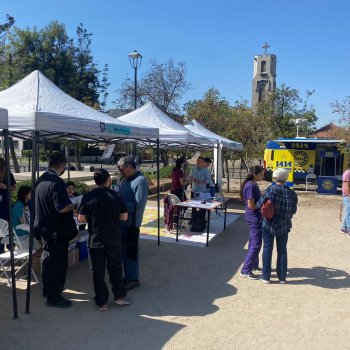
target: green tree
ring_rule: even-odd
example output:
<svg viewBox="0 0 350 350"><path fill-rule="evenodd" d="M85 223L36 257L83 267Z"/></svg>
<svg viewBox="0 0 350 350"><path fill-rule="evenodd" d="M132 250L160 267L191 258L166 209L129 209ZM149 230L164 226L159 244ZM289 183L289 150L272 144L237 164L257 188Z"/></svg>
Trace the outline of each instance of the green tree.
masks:
<svg viewBox="0 0 350 350"><path fill-rule="evenodd" d="M103 71L99 70L91 51L91 40L92 34L87 31L81 23L77 28L76 39L70 38L67 33L63 24L54 21L40 30L36 27L24 29L14 28L10 31L3 49L3 59L0 65L0 89L7 88L30 73L34 70L39 70L55 83L59 87L69 95L97 109L103 109L105 105L108 94L107 90L109 85L108 78L108 65L104 66ZM77 151L77 167L81 169L80 160L80 153L81 143L76 143Z"/></svg>
<svg viewBox="0 0 350 350"><path fill-rule="evenodd" d="M186 64L182 62L175 63L172 59L164 63L159 63L155 60L151 60L149 69L148 69L138 82L137 95L138 105L142 105L150 101L163 111L171 113L176 113L180 111L179 102L186 91L190 88L190 84L187 80L186 75ZM117 91L117 105L121 108L133 107L134 102L134 81L128 78L121 84L121 87Z"/></svg>
<svg viewBox="0 0 350 350"><path fill-rule="evenodd" d="M198 121L213 132L223 135L227 132L227 124L231 118L232 110L228 102L225 98L221 97L220 93L216 88L211 88L204 94L203 99L199 100L195 100L187 102L184 106L184 111L185 109L187 119L194 119Z"/></svg>
<svg viewBox="0 0 350 350"><path fill-rule="evenodd" d="M295 124L297 119L302 119L302 129L304 132L305 136L314 130L317 119L313 106L309 106L308 103L309 98L313 95L314 91L307 91L305 101L301 98L298 90L289 87L282 83L281 87L277 88L274 92L270 93L264 101L257 103L256 112L262 119L266 119L270 118L272 135L274 138L281 137L295 137L296 132L296 128Z"/></svg>
<svg viewBox="0 0 350 350"><path fill-rule="evenodd" d="M343 101L336 100L335 102L331 103L332 113L336 114L339 118L339 122L344 128L337 130L333 136L333 137L344 140L344 144L338 146L339 150L344 154L350 155L350 151L349 147L350 141L350 96L346 96Z"/></svg>

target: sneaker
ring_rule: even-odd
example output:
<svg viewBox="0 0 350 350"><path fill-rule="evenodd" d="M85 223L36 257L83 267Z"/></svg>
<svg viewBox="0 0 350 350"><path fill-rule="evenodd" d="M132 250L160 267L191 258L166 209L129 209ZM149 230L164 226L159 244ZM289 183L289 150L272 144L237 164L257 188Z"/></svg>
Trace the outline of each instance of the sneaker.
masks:
<svg viewBox="0 0 350 350"><path fill-rule="evenodd" d="M124 306L132 304L132 299L128 297L124 297L124 298L117 299L115 300L115 304L119 306Z"/></svg>
<svg viewBox="0 0 350 350"><path fill-rule="evenodd" d="M128 280L130 281L126 281L126 283L124 284L124 288L127 292L128 291L135 288L140 286L140 282L137 280Z"/></svg>
<svg viewBox="0 0 350 350"><path fill-rule="evenodd" d="M260 279L263 283L268 284L270 284L270 280L266 280L262 278Z"/></svg>
<svg viewBox="0 0 350 350"><path fill-rule="evenodd" d="M343 228L341 228L339 232L344 234L348 234L349 232L347 229Z"/></svg>
<svg viewBox="0 0 350 350"><path fill-rule="evenodd" d="M252 272L248 274L240 273L240 277L245 278L247 278L253 280L257 280L258 278L259 277L255 276Z"/></svg>
<svg viewBox="0 0 350 350"><path fill-rule="evenodd" d="M282 284L286 284L286 280L280 280L279 283Z"/></svg>
<svg viewBox="0 0 350 350"><path fill-rule="evenodd" d="M99 306L97 306L99 311L103 312L108 310L108 308L106 304L105 305Z"/></svg>
<svg viewBox="0 0 350 350"><path fill-rule="evenodd" d="M252 270L253 271L258 272L262 272L262 268L258 267Z"/></svg>
<svg viewBox="0 0 350 350"><path fill-rule="evenodd" d="M46 305L50 307L63 308L67 308L72 306L72 302L69 300L62 298L62 299L55 301L51 301L53 302L48 301L47 300Z"/></svg>

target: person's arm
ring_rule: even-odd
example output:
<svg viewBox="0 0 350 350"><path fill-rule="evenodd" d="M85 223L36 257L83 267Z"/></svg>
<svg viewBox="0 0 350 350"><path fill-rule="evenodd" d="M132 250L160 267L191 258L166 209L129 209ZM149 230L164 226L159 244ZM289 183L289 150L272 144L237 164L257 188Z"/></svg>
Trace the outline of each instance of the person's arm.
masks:
<svg viewBox="0 0 350 350"><path fill-rule="evenodd" d="M85 215L79 214L78 213L77 218L78 223L87 223L87 216Z"/></svg>
<svg viewBox="0 0 350 350"><path fill-rule="evenodd" d="M143 180L139 182L135 189L135 207L136 205L135 212L135 224L138 229L141 225L143 217L143 215L146 205L148 197L149 187L148 189L148 184L146 179L143 179Z"/></svg>
<svg viewBox="0 0 350 350"><path fill-rule="evenodd" d="M122 221L127 221L128 219L128 211L127 206L123 198L121 197L120 196L121 202L121 207L119 216L119 220Z"/></svg>
<svg viewBox="0 0 350 350"><path fill-rule="evenodd" d="M204 183L206 184L210 184L208 185L212 184L212 181L210 172L208 168L206 168L207 170L205 173L205 179Z"/></svg>
<svg viewBox="0 0 350 350"><path fill-rule="evenodd" d="M127 221L128 219L128 213L120 213L119 218L120 221Z"/></svg>
<svg viewBox="0 0 350 350"><path fill-rule="evenodd" d="M252 210L257 209L255 204L255 200L253 199L249 199L248 198L247 203L248 208Z"/></svg>
<svg viewBox="0 0 350 350"><path fill-rule="evenodd" d="M88 221L88 212L87 201L85 195L82 198L81 203L78 210L77 219L78 223L87 223Z"/></svg>

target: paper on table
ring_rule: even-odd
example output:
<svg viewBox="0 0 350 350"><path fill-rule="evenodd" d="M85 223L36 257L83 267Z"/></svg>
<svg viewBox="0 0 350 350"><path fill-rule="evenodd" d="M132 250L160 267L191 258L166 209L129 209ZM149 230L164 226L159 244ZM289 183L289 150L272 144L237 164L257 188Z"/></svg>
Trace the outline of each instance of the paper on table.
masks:
<svg viewBox="0 0 350 350"><path fill-rule="evenodd" d="M80 196L72 197L70 197L71 202L74 204L76 203L79 206L81 202L83 196L81 194Z"/></svg>

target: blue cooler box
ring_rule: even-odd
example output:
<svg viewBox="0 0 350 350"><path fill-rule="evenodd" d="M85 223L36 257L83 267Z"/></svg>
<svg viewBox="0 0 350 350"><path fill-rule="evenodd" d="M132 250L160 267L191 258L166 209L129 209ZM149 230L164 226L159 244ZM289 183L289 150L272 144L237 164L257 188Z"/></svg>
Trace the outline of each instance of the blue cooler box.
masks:
<svg viewBox="0 0 350 350"><path fill-rule="evenodd" d="M319 176L317 180L318 190L319 193L326 194L337 194L337 177L327 176Z"/></svg>
<svg viewBox="0 0 350 350"><path fill-rule="evenodd" d="M79 260L83 260L88 258L88 234L80 233L85 231L80 231L79 234L78 246L79 250Z"/></svg>

